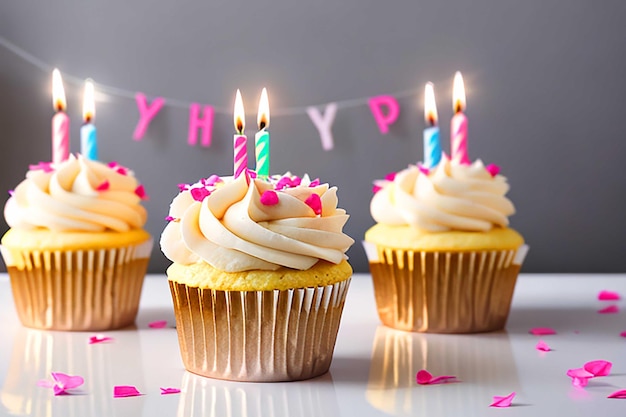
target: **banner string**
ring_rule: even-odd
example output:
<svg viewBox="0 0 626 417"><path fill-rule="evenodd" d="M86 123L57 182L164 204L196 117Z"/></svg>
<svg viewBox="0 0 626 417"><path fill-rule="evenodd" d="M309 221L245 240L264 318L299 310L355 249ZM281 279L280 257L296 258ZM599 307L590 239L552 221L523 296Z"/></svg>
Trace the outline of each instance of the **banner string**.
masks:
<svg viewBox="0 0 626 417"><path fill-rule="evenodd" d="M332 103L336 104L338 109L345 109L363 106L368 104L369 97L358 98L331 102L315 105L291 107L272 109L272 116L287 116L306 115L309 108L323 108ZM6 49L44 72L51 73L54 67L33 55L1 36L0 37L0 45ZM110 95L134 100L137 92L102 84L95 82L98 91ZM173 98L163 97L166 103L166 106L170 106L188 109L193 102ZM423 92L417 89L405 90L390 94L386 94L397 98L403 98L415 96ZM65 81L76 86L82 86L84 82L84 78L62 72L63 77ZM212 105L215 113L232 115L232 108L221 107ZM157 97L162 97L158 95L148 95L152 98Z"/></svg>

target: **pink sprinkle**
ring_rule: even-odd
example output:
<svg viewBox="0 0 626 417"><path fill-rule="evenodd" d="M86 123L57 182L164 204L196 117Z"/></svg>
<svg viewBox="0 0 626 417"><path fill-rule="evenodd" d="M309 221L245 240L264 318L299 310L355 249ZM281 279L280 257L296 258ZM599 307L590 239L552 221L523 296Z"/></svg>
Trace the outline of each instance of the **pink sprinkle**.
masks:
<svg viewBox="0 0 626 417"><path fill-rule="evenodd" d="M135 396L140 396L142 395L137 389L135 386L114 386L114 390L113 397L115 398L119 398Z"/></svg>
<svg viewBox="0 0 626 417"><path fill-rule="evenodd" d="M305 200L305 204L306 204L313 209L314 213L317 215L321 215L322 211L322 204L320 196L317 194L313 193Z"/></svg>
<svg viewBox="0 0 626 417"><path fill-rule="evenodd" d="M111 337L99 334L97 335L91 336L89 339L89 344L105 343L106 342L112 341L115 340Z"/></svg>
<svg viewBox="0 0 626 417"><path fill-rule="evenodd" d="M616 399L626 399L626 390L620 390L610 394L607 398Z"/></svg>
<svg viewBox="0 0 626 417"><path fill-rule="evenodd" d="M591 373L594 377L603 376L608 376L610 373L612 367L612 363L608 361L602 360L596 360L585 363L583 367L585 371Z"/></svg>
<svg viewBox="0 0 626 417"><path fill-rule="evenodd" d="M321 179L317 178L316 179L310 182L309 187L316 187L320 185L320 180Z"/></svg>
<svg viewBox="0 0 626 417"><path fill-rule="evenodd" d="M275 191L271 190L268 190L264 191L260 198L260 200L263 205L270 206L275 205L279 203L279 199L278 195Z"/></svg>
<svg viewBox="0 0 626 417"><path fill-rule="evenodd" d="M201 188L191 188L190 192L194 200L197 201L201 202L207 197L211 194L210 191L203 187Z"/></svg>
<svg viewBox="0 0 626 417"><path fill-rule="evenodd" d="M429 175L430 171L428 168L420 164L418 166L419 171L423 174L425 175Z"/></svg>
<svg viewBox="0 0 626 417"><path fill-rule="evenodd" d="M434 377L431 373L426 370L419 370L416 376L416 380L417 384L422 385L432 385L436 384L454 382L458 382L456 376L440 376Z"/></svg>
<svg viewBox="0 0 626 417"><path fill-rule="evenodd" d="M166 327L167 326L167 322L166 320L163 320L159 321L154 321L149 323L149 327L155 329L161 329Z"/></svg>
<svg viewBox="0 0 626 417"><path fill-rule="evenodd" d="M290 186L291 186L291 180L290 178L285 176L286 177L283 177L276 183L275 188L277 190L282 190L287 187Z"/></svg>
<svg viewBox="0 0 626 417"><path fill-rule="evenodd" d="M588 384L588 380L594 377L592 373L582 368L577 368L573 369L569 369L566 374L572 378L572 385L578 387L584 387Z"/></svg>
<svg viewBox="0 0 626 417"><path fill-rule="evenodd" d="M171 387L165 388L161 387L160 389L161 391L161 395L172 394L180 393L181 391L180 389L174 388L169 388Z"/></svg>
<svg viewBox="0 0 626 417"><path fill-rule="evenodd" d="M296 187L300 185L302 180L300 177L296 176L291 180L291 187Z"/></svg>
<svg viewBox="0 0 626 417"><path fill-rule="evenodd" d="M506 407L510 407L514 398L516 394L517 393L513 392L512 393L506 396L493 396L493 401L490 405L490 407L496 407L501 408Z"/></svg>
<svg viewBox="0 0 626 417"><path fill-rule="evenodd" d="M14 190L9 190L8 193L10 196L13 196L15 192Z"/></svg>
<svg viewBox="0 0 626 417"><path fill-rule="evenodd" d="M108 166L113 169L119 174L123 175L127 175L128 173L128 169L126 168L114 161L113 161L109 163Z"/></svg>
<svg viewBox="0 0 626 417"><path fill-rule="evenodd" d="M208 186L213 186L217 183L219 182L223 182L221 178L217 175L213 174L215 175L211 175L208 179L207 177L206 182L205 184Z"/></svg>
<svg viewBox="0 0 626 417"><path fill-rule="evenodd" d="M381 190L383 188L378 185L374 185L372 188L372 192L375 194Z"/></svg>
<svg viewBox="0 0 626 417"><path fill-rule="evenodd" d="M177 184L178 187L180 192L182 192L189 189L190 185L191 184L182 183Z"/></svg>
<svg viewBox="0 0 626 417"><path fill-rule="evenodd" d="M494 164L489 164L486 168L487 171L494 177L500 172L500 168L498 165Z"/></svg>
<svg viewBox="0 0 626 417"><path fill-rule="evenodd" d="M29 165L29 169L32 170L42 170L46 173L53 172L54 170L52 167L52 163L50 162L39 162L38 164L34 165Z"/></svg>
<svg viewBox="0 0 626 417"><path fill-rule="evenodd" d="M553 335L557 333L554 329L546 327L538 327L536 328L532 328L529 332L530 334L537 335Z"/></svg>
<svg viewBox="0 0 626 417"><path fill-rule="evenodd" d="M172 216L169 216L169 215L165 217L165 220L169 222L177 220L176 219L176 218Z"/></svg>
<svg viewBox="0 0 626 417"><path fill-rule="evenodd" d="M109 189L110 188L110 184L108 180L104 180L96 189L98 191L104 191Z"/></svg>
<svg viewBox="0 0 626 417"><path fill-rule="evenodd" d="M611 305L596 311L600 314L611 314L618 313L619 311L619 307L616 305Z"/></svg>
<svg viewBox="0 0 626 417"><path fill-rule="evenodd" d="M606 301L607 300L620 300L621 298L620 294L616 292L604 290L598 294L598 300Z"/></svg>
<svg viewBox="0 0 626 417"><path fill-rule="evenodd" d="M540 351L548 352L552 350L551 349L543 340L539 340L535 348Z"/></svg>
<svg viewBox="0 0 626 417"><path fill-rule="evenodd" d="M620 336L626 338L626 331L624 331L620 333Z"/></svg>
<svg viewBox="0 0 626 417"><path fill-rule="evenodd" d="M394 181L395 177L397 173L395 172L389 172L384 178L385 180L390 181Z"/></svg>
<svg viewBox="0 0 626 417"><path fill-rule="evenodd" d="M135 190L135 194L139 196L142 200L149 200L149 196L146 194L145 189L143 185L139 185Z"/></svg>

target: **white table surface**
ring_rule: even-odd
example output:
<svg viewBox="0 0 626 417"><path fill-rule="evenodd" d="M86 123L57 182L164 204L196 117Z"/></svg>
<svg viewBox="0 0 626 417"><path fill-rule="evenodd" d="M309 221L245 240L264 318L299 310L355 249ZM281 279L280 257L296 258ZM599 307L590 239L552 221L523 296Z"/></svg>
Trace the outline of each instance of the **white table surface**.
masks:
<svg viewBox="0 0 626 417"><path fill-rule="evenodd" d="M625 311L617 314L598 314L597 310L610 303L597 300L599 290L614 290L626 297L626 275L522 275L518 281L511 313L506 331L473 335L412 334L385 328L378 322L370 276L358 273L353 279L346 303L330 373L311 380L287 383L239 383L208 379L185 372L179 354L170 296L165 275L153 275L146 279L136 328L105 333L115 339L112 343L88 345L90 333L48 332L23 328L15 315L7 274L0 274L0 415L69 416L351 416L416 415L429 417L446 416L626 416L626 400L606 399L609 393L626 387L626 339L618 335L626 329L626 301L615 302ZM585 389L573 387L565 372L595 358L613 361L611 376L593 379ZM81 395L55 397L50 389L38 387L36 382L49 377L50 371L85 377ZM425 368L435 375L455 375L463 382L423 386L415 384L415 372ZM532 327L553 327L559 334L540 337L554 349L550 352L538 352L534 347L540 338L527 333ZM144 396L113 399L114 385L135 385ZM489 408L493 395L506 395L517 391L513 406L507 409ZM163 329L149 329L148 322L166 319L171 327ZM160 387L181 388L181 394L160 395Z"/></svg>

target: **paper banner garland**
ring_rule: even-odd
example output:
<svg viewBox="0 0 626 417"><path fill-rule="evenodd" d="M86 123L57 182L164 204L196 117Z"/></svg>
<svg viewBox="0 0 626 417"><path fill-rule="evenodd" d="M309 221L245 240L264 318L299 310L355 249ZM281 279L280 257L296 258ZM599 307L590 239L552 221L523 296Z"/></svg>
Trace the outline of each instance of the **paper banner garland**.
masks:
<svg viewBox="0 0 626 417"><path fill-rule="evenodd" d="M307 113L315 126L318 130L323 150L328 151L334 149L334 142L332 134L332 125L334 121L338 107L336 103L330 103L326 105L325 112L321 114L317 107L311 107L307 108Z"/></svg>

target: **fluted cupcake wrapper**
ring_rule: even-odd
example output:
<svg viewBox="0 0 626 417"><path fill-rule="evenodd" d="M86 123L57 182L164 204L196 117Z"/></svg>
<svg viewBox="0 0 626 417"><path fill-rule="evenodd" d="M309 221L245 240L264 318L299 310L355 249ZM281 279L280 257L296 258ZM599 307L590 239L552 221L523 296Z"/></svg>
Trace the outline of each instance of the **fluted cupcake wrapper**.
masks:
<svg viewBox="0 0 626 417"><path fill-rule="evenodd" d="M508 315L516 281L527 246L517 250L424 252L378 247L374 261L370 255L370 270L372 275L378 312L381 322L390 327L407 331L441 333L469 333L493 331L504 328Z"/></svg>
<svg viewBox="0 0 626 417"><path fill-rule="evenodd" d="M327 372L330 366L341 316L350 279L335 284L321 287L268 291L222 291L192 287L170 280L182 360L188 371L207 377L240 381L291 381L312 378Z"/></svg>
<svg viewBox="0 0 626 417"><path fill-rule="evenodd" d="M94 331L115 329L127 326L133 323L137 314L141 291L149 259L148 254L152 246L152 240L143 243L120 248L66 251L9 251L3 248L2 253L7 265L14 301L19 318L24 326L41 329L80 331Z"/></svg>

